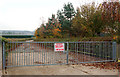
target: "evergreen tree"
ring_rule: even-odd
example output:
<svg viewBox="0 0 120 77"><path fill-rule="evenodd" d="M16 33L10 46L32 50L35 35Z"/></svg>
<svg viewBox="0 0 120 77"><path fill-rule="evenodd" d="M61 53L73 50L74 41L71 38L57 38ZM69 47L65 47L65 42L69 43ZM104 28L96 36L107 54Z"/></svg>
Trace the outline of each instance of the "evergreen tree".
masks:
<svg viewBox="0 0 120 77"><path fill-rule="evenodd" d="M67 3L69 4L64 4L64 6L62 10L60 10L62 11L58 10L57 15L57 17L61 25L61 27L62 35L67 34L69 37L71 33L71 25L72 25L71 21L74 17L75 15L75 11L73 6L72 3Z"/></svg>

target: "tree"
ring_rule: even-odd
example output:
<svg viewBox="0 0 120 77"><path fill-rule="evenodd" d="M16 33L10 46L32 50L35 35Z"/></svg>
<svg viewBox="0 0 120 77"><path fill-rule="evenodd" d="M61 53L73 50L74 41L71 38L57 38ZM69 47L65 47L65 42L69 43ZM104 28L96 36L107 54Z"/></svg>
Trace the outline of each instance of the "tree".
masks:
<svg viewBox="0 0 120 77"><path fill-rule="evenodd" d="M111 34L119 33L118 34L120 33L120 29L119 31L120 27L120 3L118 2L103 2L102 5L103 6L102 9L103 9L102 12L102 20L107 23L105 24L107 31Z"/></svg>
<svg viewBox="0 0 120 77"><path fill-rule="evenodd" d="M80 10L81 9L77 8L77 12L75 16L72 21L72 27L71 25L72 31L72 35L76 37L83 37L87 35L86 33L87 31L86 30L86 26L84 24L84 20L81 16Z"/></svg>
<svg viewBox="0 0 120 77"><path fill-rule="evenodd" d="M34 34L37 40L39 37L38 29L36 29L35 32L35 34Z"/></svg>
<svg viewBox="0 0 120 77"><path fill-rule="evenodd" d="M48 19L48 23L46 25L46 31L44 32L46 36L51 37L61 37L60 33L61 31L60 30L61 26L57 19L56 20L55 15L53 15L51 16L53 17ZM55 33L54 34L54 32L55 32Z"/></svg>
<svg viewBox="0 0 120 77"><path fill-rule="evenodd" d="M66 34L70 35L71 33L71 27L72 23L71 22L75 15L74 7L73 7L72 3L67 3L69 4L64 4L64 6L62 10L60 10L62 11L58 10L57 15L57 17L61 25L61 30L63 35Z"/></svg>
<svg viewBox="0 0 120 77"><path fill-rule="evenodd" d="M97 6L99 7L95 6L95 3L91 3L93 4L89 4L81 6L80 11L81 9L81 17L83 18L85 27L86 27L87 33L88 31L90 35L95 36L97 35L98 36L102 31L104 27L104 23L101 18L102 15L102 11L101 6Z"/></svg>
<svg viewBox="0 0 120 77"><path fill-rule="evenodd" d="M41 26L35 30L35 34L34 34L36 38L36 39L45 37L44 34L45 29L45 25L43 24L41 24Z"/></svg>
<svg viewBox="0 0 120 77"><path fill-rule="evenodd" d="M64 4L63 11L63 13L66 19L71 21L71 20L75 15L75 11L73 6L72 3L67 3L69 4Z"/></svg>
<svg viewBox="0 0 120 77"><path fill-rule="evenodd" d="M38 28L35 32L36 39L37 38L51 38L62 37L60 27L61 29L61 25L55 17L55 15L51 15L53 16L47 20L49 21L44 25L43 23L40 27L41 28Z"/></svg>
<svg viewBox="0 0 120 77"><path fill-rule="evenodd" d="M65 18L62 11L58 10L57 13L57 18L60 24L64 24L63 23L65 19Z"/></svg>

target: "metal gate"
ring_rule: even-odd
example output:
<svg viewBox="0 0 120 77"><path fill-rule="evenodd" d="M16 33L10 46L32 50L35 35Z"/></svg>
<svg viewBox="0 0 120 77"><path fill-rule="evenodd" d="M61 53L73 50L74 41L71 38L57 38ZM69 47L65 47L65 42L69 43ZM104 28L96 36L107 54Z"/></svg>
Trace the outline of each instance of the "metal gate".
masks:
<svg viewBox="0 0 120 77"><path fill-rule="evenodd" d="M104 41L105 42L93 41L83 41L81 42L6 42L8 43L3 42L3 68L8 67L25 66L32 66L45 65L49 65L66 64L74 64L83 63L98 62L115 61L116 57L116 42L110 42ZM54 44L56 43L64 43L65 48L64 51L54 51Z"/></svg>

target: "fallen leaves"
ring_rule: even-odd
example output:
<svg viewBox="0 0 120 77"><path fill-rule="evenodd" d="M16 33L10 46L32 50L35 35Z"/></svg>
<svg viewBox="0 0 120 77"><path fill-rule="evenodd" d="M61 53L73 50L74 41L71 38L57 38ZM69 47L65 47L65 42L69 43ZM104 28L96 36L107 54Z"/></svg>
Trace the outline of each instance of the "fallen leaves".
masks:
<svg viewBox="0 0 120 77"><path fill-rule="evenodd" d="M81 65L86 66L93 66L97 68L103 69L107 69L111 70L114 69L118 69L119 67L118 68L118 63L116 62L103 62L101 63L86 63Z"/></svg>
<svg viewBox="0 0 120 77"><path fill-rule="evenodd" d="M64 63L62 61L58 61L55 63Z"/></svg>
<svg viewBox="0 0 120 77"><path fill-rule="evenodd" d="M39 64L43 64L45 63L39 62L35 62L34 63Z"/></svg>

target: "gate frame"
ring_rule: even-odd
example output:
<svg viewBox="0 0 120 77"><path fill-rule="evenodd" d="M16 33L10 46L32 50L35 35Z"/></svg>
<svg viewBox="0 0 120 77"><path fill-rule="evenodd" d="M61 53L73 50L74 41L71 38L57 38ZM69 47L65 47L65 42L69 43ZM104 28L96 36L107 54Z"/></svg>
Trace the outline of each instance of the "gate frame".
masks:
<svg viewBox="0 0 120 77"><path fill-rule="evenodd" d="M69 43L82 43L86 42L84 43L91 42L95 42L93 41L82 41L80 42L16 42L19 43L66 43L67 45L67 47L66 52L67 50L66 59L67 59L65 64L69 64ZM84 62L78 62L81 63L90 63L103 62L107 62L111 61L116 62L117 58L116 60L117 56L116 58L117 53L116 50L117 43L116 42L112 42L111 40L112 46L112 57L113 55L112 60L96 61ZM5 69L6 67L6 55L5 52L6 54L5 43L7 42L3 41L2 44L2 68ZM38 66L36 65L23 65L26 66ZM17 43L15 42L8 42L11 43ZM57 65L55 64L49 64L52 65ZM46 63L45 65L47 65ZM103 41L102 40L102 42L103 42Z"/></svg>

